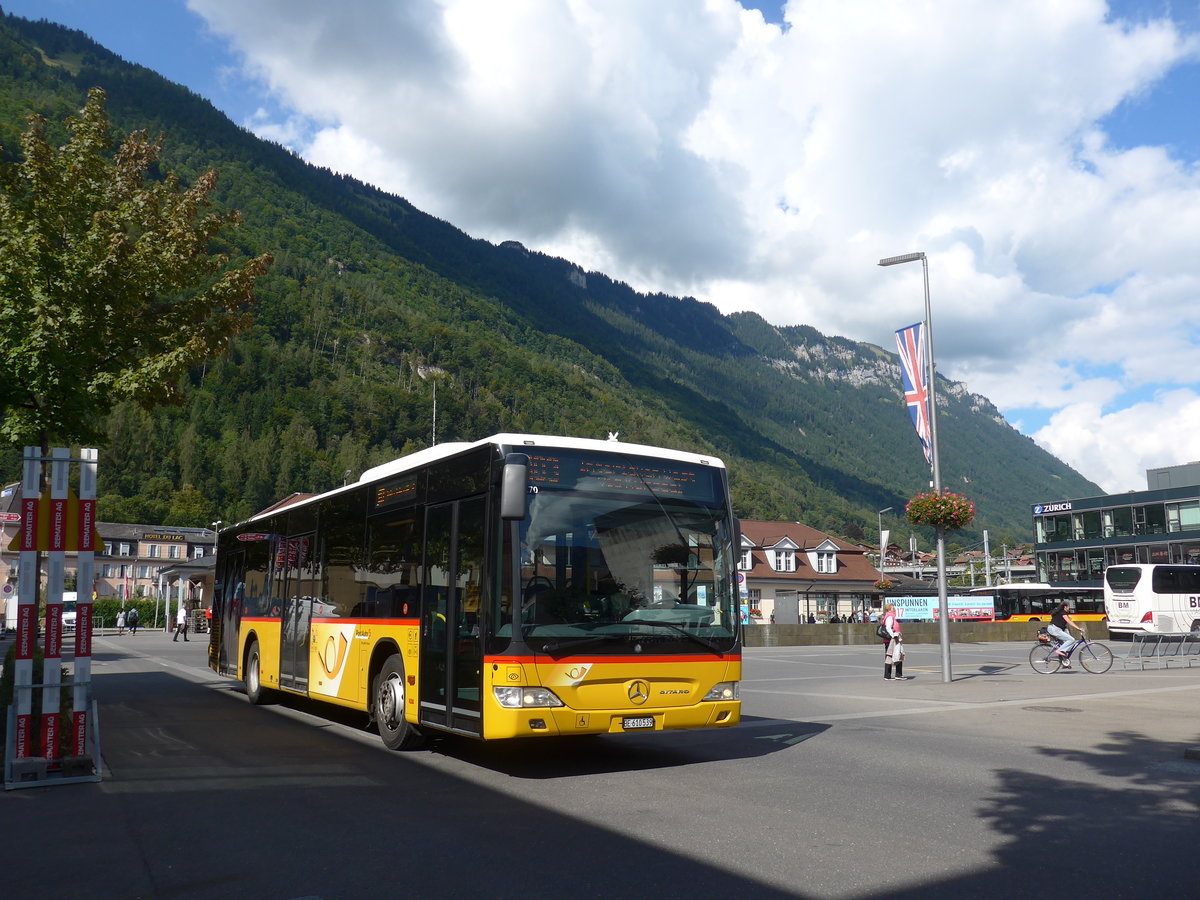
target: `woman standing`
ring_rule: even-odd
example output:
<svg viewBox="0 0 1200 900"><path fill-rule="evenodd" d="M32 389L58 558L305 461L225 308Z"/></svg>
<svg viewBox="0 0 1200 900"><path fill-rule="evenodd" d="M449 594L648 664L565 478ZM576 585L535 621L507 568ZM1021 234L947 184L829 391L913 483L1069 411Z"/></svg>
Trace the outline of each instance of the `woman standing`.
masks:
<svg viewBox="0 0 1200 900"><path fill-rule="evenodd" d="M884 606L883 627L888 636L885 649L884 666L884 680L893 680L893 665L895 672L894 678L898 680L907 680L903 673L903 662L904 654L902 630L896 615L894 604L888 601Z"/></svg>

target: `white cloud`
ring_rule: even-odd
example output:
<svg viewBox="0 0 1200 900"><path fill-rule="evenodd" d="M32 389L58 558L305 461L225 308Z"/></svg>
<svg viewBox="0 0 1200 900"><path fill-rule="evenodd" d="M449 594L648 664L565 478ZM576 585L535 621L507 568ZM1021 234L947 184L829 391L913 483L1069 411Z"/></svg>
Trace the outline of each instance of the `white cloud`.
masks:
<svg viewBox="0 0 1200 900"><path fill-rule="evenodd" d="M928 253L939 369L1011 410L1045 408L1068 441L1039 430L1038 440L1096 481L1126 484L1158 445L1163 464L1188 458L1171 423L1181 391L1200 393L1195 367L1200 277L1200 166L1157 147L1114 148L1102 129L1103 118L1120 104L1142 102L1174 67L1197 62L1197 39L1155 14L1136 26L1114 19L1100 0L928 0L920 5L880 0L792 0L782 30L730 0L364 0L342 5L313 0L189 0L189 6L236 46L282 104L307 122L246 123L268 136L290 140L309 160L374 182L480 237L517 240L649 289L710 299L724 310L754 309L778 324L798 322L892 348L891 331L922 317L921 267L876 268L877 258L918 249ZM1136 424L1145 452L1119 451L1118 429ZM1131 407L1133 389L1160 393Z"/></svg>
<svg viewBox="0 0 1200 900"><path fill-rule="evenodd" d="M1038 442L1060 458L1077 460L1076 465L1109 493L1147 489L1144 470L1200 459L1200 396L1196 391L1180 389L1163 393L1150 401L1106 414L1098 404L1076 403L1065 407L1052 416L1050 423L1032 435Z"/></svg>

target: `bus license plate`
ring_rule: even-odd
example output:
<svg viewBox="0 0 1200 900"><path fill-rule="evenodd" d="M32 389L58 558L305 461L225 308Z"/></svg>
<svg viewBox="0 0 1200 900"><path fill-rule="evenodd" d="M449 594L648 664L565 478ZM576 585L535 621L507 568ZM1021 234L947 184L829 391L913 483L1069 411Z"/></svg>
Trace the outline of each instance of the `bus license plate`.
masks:
<svg viewBox="0 0 1200 900"><path fill-rule="evenodd" d="M648 728L654 728L654 717L624 717L622 723L625 730Z"/></svg>

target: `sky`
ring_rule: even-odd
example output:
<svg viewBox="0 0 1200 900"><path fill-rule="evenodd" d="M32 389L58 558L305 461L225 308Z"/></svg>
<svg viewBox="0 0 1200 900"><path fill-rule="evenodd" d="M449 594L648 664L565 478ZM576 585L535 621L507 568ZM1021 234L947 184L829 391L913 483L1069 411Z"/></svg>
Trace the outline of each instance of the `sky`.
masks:
<svg viewBox="0 0 1200 900"><path fill-rule="evenodd" d="M372 183L482 239L514 240L647 290L698 298L727 313L751 309L776 325L799 324L895 350L894 331L924 317L922 266L878 267L878 259L918 251L927 255L937 371L995 402L1010 423L1109 492L1146 489L1145 469L1200 459L1200 0L654 0L14 0L0 0L4 11L79 28L126 59L184 84L255 133L290 147L309 161Z"/></svg>

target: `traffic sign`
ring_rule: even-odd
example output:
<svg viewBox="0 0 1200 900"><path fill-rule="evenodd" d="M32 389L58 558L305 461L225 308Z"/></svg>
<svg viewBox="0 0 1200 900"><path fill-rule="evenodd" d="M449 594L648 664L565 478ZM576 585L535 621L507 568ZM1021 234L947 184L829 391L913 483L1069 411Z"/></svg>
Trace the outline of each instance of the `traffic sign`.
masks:
<svg viewBox="0 0 1200 900"><path fill-rule="evenodd" d="M22 517L20 513L4 512L6 513L0 513L0 523L13 523L22 521Z"/></svg>

